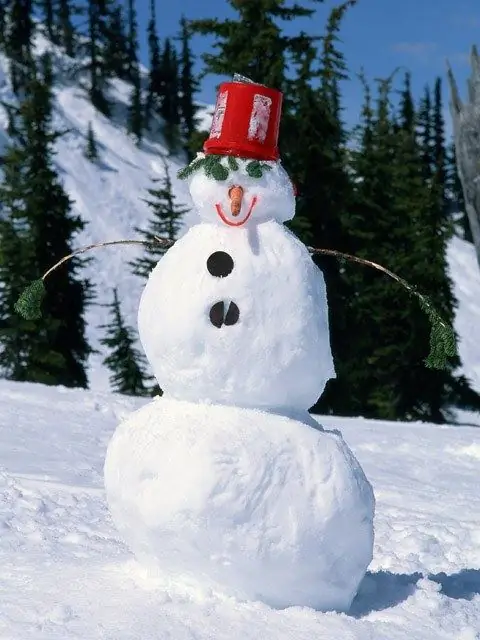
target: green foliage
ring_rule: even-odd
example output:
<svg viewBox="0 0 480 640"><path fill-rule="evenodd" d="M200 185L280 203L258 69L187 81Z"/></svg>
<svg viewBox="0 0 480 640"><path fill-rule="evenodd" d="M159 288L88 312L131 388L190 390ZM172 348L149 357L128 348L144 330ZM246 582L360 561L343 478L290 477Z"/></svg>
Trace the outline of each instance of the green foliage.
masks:
<svg viewBox="0 0 480 640"><path fill-rule="evenodd" d="M179 65L176 51L167 37L161 59L161 82L159 99L160 99L159 115L161 116L164 122L163 131L168 148L173 152L177 151L180 145L181 133L181 124L179 94Z"/></svg>
<svg viewBox="0 0 480 640"><path fill-rule="evenodd" d="M148 39L149 61L149 75L147 95L145 106L145 123L147 127L151 127L152 116L159 113L163 88L163 73L161 61L161 53L160 44L156 28L156 21L155 0L150 0L150 15L147 29Z"/></svg>
<svg viewBox="0 0 480 640"><path fill-rule="evenodd" d="M7 27L5 32L4 41L4 49L7 56L10 60L10 73L13 91L16 95L20 95L20 92L25 90L29 80L29 76L33 67L32 46L32 42L34 35L35 27L33 19L33 9L31 0L11 0L8 13Z"/></svg>
<svg viewBox="0 0 480 640"><path fill-rule="evenodd" d="M72 0L58 0L56 19L57 33L57 38L58 44L64 48L66 54L71 57L75 57L76 35L73 25L73 17L76 12L76 8L72 4Z"/></svg>
<svg viewBox="0 0 480 640"><path fill-rule="evenodd" d="M146 363L144 356L138 350L135 345L134 331L125 323L121 311L116 287L113 292L113 302L109 305L111 320L109 325L101 325L100 329L106 329L106 336L101 340L101 344L110 350L109 354L104 360L104 364L111 370L110 382L112 389L116 392L128 395L139 396L149 395L149 391L145 385L146 375L144 370Z"/></svg>
<svg viewBox="0 0 480 640"><path fill-rule="evenodd" d="M123 6L120 3L111 9L106 15L103 15L103 23L99 21L98 28L98 47L102 52L102 57L104 70L104 74L110 77L117 77L123 80L129 80L129 68L130 60L129 43L128 39Z"/></svg>
<svg viewBox="0 0 480 640"><path fill-rule="evenodd" d="M128 115L127 124L128 130L134 137L138 144L142 137L144 122L140 75L139 71L137 66L137 72L134 80L134 84L131 93L130 103L128 109Z"/></svg>
<svg viewBox="0 0 480 640"><path fill-rule="evenodd" d="M251 160L221 155L209 154L204 157L196 158L188 165L179 171L177 175L179 179L186 179L190 177L198 170L203 169L206 176L218 181L224 181L228 179L230 171L239 171L239 160L245 163L245 167L247 174L251 177L259 179L262 178L264 171L269 171L272 167L266 162L261 162L257 160Z"/></svg>
<svg viewBox="0 0 480 640"><path fill-rule="evenodd" d="M190 46L191 35L187 21L183 15L180 22L180 31L179 40L181 45L180 60L179 90L180 94L179 101L179 107L181 118L181 127L183 139L185 141L184 148L188 158L191 160L195 153L191 151L190 142L196 130L196 119L197 107L194 100L195 93L199 91L199 85L198 81L195 77L193 70L195 60Z"/></svg>
<svg viewBox="0 0 480 640"><path fill-rule="evenodd" d="M165 173L164 178L154 181L160 185L157 189L148 189L149 198L145 200L152 210L152 215L147 230L136 229L147 243L145 253L142 257L130 263L135 274L144 278L148 277L160 258L165 253L166 248L155 241L155 236L166 238L172 241L176 240L181 227L183 217L189 210L178 204L172 189L171 179L167 163L164 160L164 169Z"/></svg>
<svg viewBox="0 0 480 640"><path fill-rule="evenodd" d="M187 158L194 158L196 154L202 150L205 142L209 136L209 132L204 130L202 131L194 131L187 142L188 151Z"/></svg>
<svg viewBox="0 0 480 640"><path fill-rule="evenodd" d="M138 40L138 33L137 12L134 0L128 0L127 7L128 5L128 32L127 47L128 55L127 62L128 78L134 85L139 84L139 79Z"/></svg>
<svg viewBox="0 0 480 640"><path fill-rule="evenodd" d="M85 365L90 349L85 339L84 309L92 294L88 282L78 279L77 273L83 262L76 259L50 277L51 286L43 301L43 318L38 322L38 306L44 293L43 283L35 279L53 263L71 252L71 240L84 226L80 218L71 214L71 203L61 184L54 168L54 143L59 134L52 130L52 73L49 57L41 59L41 68L32 72L26 87L26 97L17 108L11 107L11 132L13 139L3 158L3 182L0 187L0 200L2 204L0 226L0 359L4 376L14 380L87 387ZM36 281L24 292L31 280Z"/></svg>
<svg viewBox="0 0 480 640"><path fill-rule="evenodd" d="M416 286L409 289L420 302L420 307L412 301L399 301L395 283L371 274L347 268L343 276L352 293L347 309L346 327L357 336L349 343L342 374L350 390L342 408L346 414L389 419L420 419L442 422L449 418L450 407L460 403L473 407L477 401L465 380L452 373L459 363L456 347L456 337L452 328L454 301L446 263L446 244L451 234L445 216L445 190L442 154L438 147L443 145L440 119L435 120L429 94L425 94L417 111L411 95L410 79L407 74L396 113L391 101L393 78L380 82L377 103L373 108L369 87L365 84L365 100L355 150L351 155L351 165L356 179L351 210L342 219L343 228L347 232L350 252L367 257L385 265ZM424 360L428 343L431 348L429 356ZM429 298L419 294L419 290L426 292Z"/></svg>
<svg viewBox="0 0 480 640"><path fill-rule="evenodd" d="M87 62L81 67L81 71L86 71L88 75L88 83L87 88L90 99L95 108L107 117L111 116L111 105L107 97L108 78L114 73L120 71L120 57L125 45L125 37L120 31L114 30L121 25L116 19L120 14L115 0L88 0L86 8L87 15L85 40L80 49L79 53L87 58Z"/></svg>
<svg viewBox="0 0 480 640"><path fill-rule="evenodd" d="M36 320L42 317L41 304L46 294L46 291L43 279L38 279L34 281L24 289L14 306L15 311L26 320Z"/></svg>
<svg viewBox="0 0 480 640"><path fill-rule="evenodd" d="M280 89L285 87L285 70L289 54L303 45L302 38L286 36L283 30L283 23L290 23L297 18L308 18L315 12L294 2L290 7L285 0L228 0L228 4L237 12L235 19L221 19L215 18L189 21L189 25L192 33L214 36L215 40L213 46L202 56L205 63L207 72L220 75L229 75L235 71L258 82Z"/></svg>
<svg viewBox="0 0 480 640"><path fill-rule="evenodd" d="M98 151L97 144L94 132L91 121L89 121L87 132L87 141L85 151L85 155L90 161L95 162L98 158Z"/></svg>

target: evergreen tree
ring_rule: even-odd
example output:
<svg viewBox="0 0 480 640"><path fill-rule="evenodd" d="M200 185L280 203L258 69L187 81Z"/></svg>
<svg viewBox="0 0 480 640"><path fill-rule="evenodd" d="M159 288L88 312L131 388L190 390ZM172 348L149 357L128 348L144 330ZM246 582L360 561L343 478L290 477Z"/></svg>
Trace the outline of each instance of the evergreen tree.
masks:
<svg viewBox="0 0 480 640"><path fill-rule="evenodd" d="M106 15L103 60L106 72L111 77L116 77L125 80L129 80L129 49L125 23L124 13L122 5L116 5Z"/></svg>
<svg viewBox="0 0 480 640"><path fill-rule="evenodd" d="M448 266L446 254L447 246L453 232L453 226L450 219L451 199L448 188L447 152L445 141L445 129L440 78L435 83L432 110L432 141L431 152L432 180L424 185L427 195L427 200L418 220L416 237L418 246L415 277L417 285L430 293L431 299L446 321L453 325L456 302L453 291L453 284L448 273ZM417 399L413 409L423 418L436 422L443 422L451 416L449 407L476 408L480 406L480 399L471 389L467 380L462 376L455 375L454 371L461 363L457 356L449 360L447 368L441 371L422 371L419 365L413 366L408 379L411 397ZM428 339L428 325L423 317L423 335L419 317L415 337L419 340L415 350L418 354L421 348L420 341ZM405 394L409 388L405 385Z"/></svg>
<svg viewBox="0 0 480 640"><path fill-rule="evenodd" d="M88 72L89 80L88 93L93 106L107 117L111 115L111 107L106 95L106 91L109 69L106 64L105 55L113 37L108 27L112 9L111 0L88 0L87 7L87 28L86 43L88 62L85 68Z"/></svg>
<svg viewBox="0 0 480 640"><path fill-rule="evenodd" d="M53 273L49 281L52 287L45 298L43 317L39 322L23 320L14 310L14 304L27 282L35 279L54 263L72 251L71 240L84 226L80 218L71 213L71 202L64 190L54 169L54 144L59 134L52 130L52 73L49 58L42 58L42 72L33 70L25 88L26 97L17 109L10 107L12 144L3 157L4 180L0 188L1 215L0 220L0 357L4 374L8 379L58 385L87 387L85 365L90 349L85 339L84 307L91 297L91 290L87 281L77 278L82 261L75 258Z"/></svg>
<svg viewBox="0 0 480 640"><path fill-rule="evenodd" d="M432 107L430 87L426 85L423 97L420 103L417 116L418 130L418 138L421 150L422 158L423 175L425 184L431 184L434 171L433 160L433 145L432 118Z"/></svg>
<svg viewBox="0 0 480 640"><path fill-rule="evenodd" d="M36 0L40 10L41 19L45 29L46 35L50 42L58 45L58 41L56 37L57 33L55 29L54 18L54 0Z"/></svg>
<svg viewBox="0 0 480 640"><path fill-rule="evenodd" d="M165 237L173 241L176 239L181 227L183 216L188 212L187 208L179 205L173 192L170 174L168 166L164 159L164 177L153 182L159 183L159 187L147 190L151 198L145 200L152 210L152 217L147 230L136 229L149 244L146 249L144 256L132 262L133 272L141 277L147 278L161 257L165 252L165 248L155 242L155 236Z"/></svg>
<svg viewBox="0 0 480 640"><path fill-rule="evenodd" d="M78 11L72 5L71 0L58 0L58 4L56 20L58 35L58 42L64 49L66 54L73 58L75 55L75 47L76 37L73 22L73 17Z"/></svg>
<svg viewBox="0 0 480 640"><path fill-rule="evenodd" d="M162 55L161 64L162 73L161 102L159 112L164 121L164 134L167 145L170 151L176 151L179 144L180 136L180 116L179 93L179 82L178 61L176 51L167 37Z"/></svg>
<svg viewBox="0 0 480 640"><path fill-rule="evenodd" d="M309 240L313 245L345 251L348 247L341 220L350 212L351 186L347 168L347 136L341 115L340 83L346 76L346 67L343 55L338 46L338 35L345 12L354 3L346 2L330 11L325 31L320 41L320 50L317 54L314 41L306 42L301 34L293 44L294 57L303 56L304 62L297 74L297 82L292 86L287 86L287 113L284 119L282 156L288 169L299 183L299 195L297 199L296 230L304 240ZM332 257L315 256L314 260L322 270L325 278L328 294L331 345L338 377L328 383L324 393L313 409L323 413L342 412L348 383L348 368L347 347L351 333L346 324L346 309L348 302L348 289L342 276L342 266Z"/></svg>
<svg viewBox="0 0 480 640"><path fill-rule="evenodd" d="M447 157L445 133L445 125L443 113L442 90L441 79L437 77L434 87L434 96L432 114L433 154L433 177L438 197L438 208L439 214L443 219L444 224L448 226L449 206L446 187L447 187Z"/></svg>
<svg viewBox="0 0 480 640"><path fill-rule="evenodd" d="M3 49L5 45L5 41L7 24L7 9L9 0L0 0L0 45Z"/></svg>
<svg viewBox="0 0 480 640"><path fill-rule="evenodd" d="M143 127L143 111L140 70L138 56L137 21L135 5L133 0L129 0L128 5L128 22L129 26L128 35L128 64L127 71L129 80L133 85L128 113L128 129L138 142L141 140Z"/></svg>
<svg viewBox="0 0 480 640"><path fill-rule="evenodd" d="M473 243L473 238L467 214L462 185L459 176L456 157L455 146L452 142L449 146L447 154L448 162L448 179L447 183L451 201L451 211L456 217L456 223L460 230L460 234L463 239L469 242Z"/></svg>
<svg viewBox="0 0 480 640"><path fill-rule="evenodd" d="M112 389L116 392L128 395L139 396L149 395L145 383L146 375L144 370L145 366L145 358L135 346L134 332L125 322L121 312L117 289L113 290L113 302L109 305L111 320L110 325L104 325L99 328L106 329L106 335L100 343L109 349L111 353L102 361L111 370L110 382Z"/></svg>
<svg viewBox="0 0 480 640"><path fill-rule="evenodd" d="M237 19L221 19L215 18L189 21L192 32L215 37L212 53L208 52L202 55L207 72L220 75L231 74L233 68L239 73L255 81L281 90L285 80L286 56L292 52L298 40L283 33L281 23L290 22L297 18L308 18L315 12L296 3L288 7L286 0L228 0L228 4L239 14ZM320 3L324 0L310 0L314 3Z"/></svg>
<svg viewBox="0 0 480 640"><path fill-rule="evenodd" d="M398 379L394 370L396 362L401 356L407 331L397 312L403 313L404 303L394 303L400 294L397 286L375 271L348 264L344 268L343 278L350 290L346 313L346 328L354 331L355 339L349 340L345 348L341 372L346 392L340 411L345 414L395 419L396 413ZM348 234L348 251L360 257L386 263L391 270L398 265L391 262L398 254L397 242L402 247L406 245L404 219L397 220L394 231L390 228L393 221L392 188L395 126L391 114L391 106L389 97L390 81L381 82L377 102L373 105L370 90L364 78L365 100L357 133L358 141L351 156L352 168L355 176L352 207L342 215L343 230ZM391 236L395 232L395 241Z"/></svg>
<svg viewBox="0 0 480 640"><path fill-rule="evenodd" d="M150 16L147 29L148 37L149 63L149 75L147 96L145 106L145 123L147 127L151 127L152 114L159 114L163 87L163 76L161 58L161 50L156 28L156 23L155 0L150 0Z"/></svg>
<svg viewBox="0 0 480 640"><path fill-rule="evenodd" d="M180 24L181 26L180 38L181 45L179 90L180 88L180 100L179 104L182 124L182 134L185 145L184 148L189 159L192 159L194 155L190 148L190 142L196 131L196 121L195 117L197 110L194 100L194 96L199 87L198 82L195 78L193 72L194 60L190 44L190 33L186 19L182 16Z"/></svg>
<svg viewBox="0 0 480 640"><path fill-rule="evenodd" d="M31 68L33 64L32 51L32 41L34 33L34 24L32 16L32 0L11 0L9 8L7 26L4 45L6 54L10 60L10 71L12 86L14 93L19 95L22 89L24 89L29 77Z"/></svg>
<svg viewBox="0 0 480 640"><path fill-rule="evenodd" d="M394 118L389 97L391 80L382 83L376 112L372 112L368 93L363 113L359 144L352 157L355 176L355 201L350 215L345 218L344 225L352 240L355 255L372 259L400 274L430 296L434 305L448 322L453 322L453 300L445 262L445 229L442 225L442 206L434 178L425 180L425 148L420 144L433 138L424 127L419 137L408 76L400 100L399 116ZM440 423L449 418L449 406L463 404L473 407L477 404L475 395L461 377L454 377L452 371L459 363L451 359L446 371L427 369L423 362L429 341L430 328L428 320L416 301L400 290L395 282L370 270L360 272L350 267L345 276L355 293L349 306L350 321L356 320L356 338L349 346L349 361L357 362L357 372L351 369L348 414L388 419L422 419ZM422 108L428 110L428 100L423 99ZM361 362L368 363L368 367L358 367Z"/></svg>
<svg viewBox="0 0 480 640"><path fill-rule="evenodd" d="M137 72L131 93L130 102L128 109L128 130L134 137L137 143L141 141L143 129L143 111L140 74Z"/></svg>
<svg viewBox="0 0 480 640"><path fill-rule="evenodd" d="M131 82L134 84L139 73L138 46L138 29L136 8L134 0L128 0L128 36L127 40L128 46L128 76Z"/></svg>
<svg viewBox="0 0 480 640"><path fill-rule="evenodd" d="M95 162L98 158L98 151L97 144L94 132L91 121L89 121L87 132L87 141L85 151L85 155L90 161Z"/></svg>

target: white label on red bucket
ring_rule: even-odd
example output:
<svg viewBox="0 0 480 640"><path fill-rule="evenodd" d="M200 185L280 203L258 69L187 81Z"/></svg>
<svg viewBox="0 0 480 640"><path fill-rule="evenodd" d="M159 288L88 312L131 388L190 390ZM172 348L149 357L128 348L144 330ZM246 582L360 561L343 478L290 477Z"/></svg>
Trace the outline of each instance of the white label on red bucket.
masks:
<svg viewBox="0 0 480 640"><path fill-rule="evenodd" d="M228 95L228 91L224 91L219 94L216 105L215 110L212 121L210 136L212 138L220 138L225 114L227 102Z"/></svg>
<svg viewBox="0 0 480 640"><path fill-rule="evenodd" d="M257 140L262 143L265 141L268 129L272 100L267 96L259 94L255 94L253 102L253 107L250 119L248 133L248 140Z"/></svg>

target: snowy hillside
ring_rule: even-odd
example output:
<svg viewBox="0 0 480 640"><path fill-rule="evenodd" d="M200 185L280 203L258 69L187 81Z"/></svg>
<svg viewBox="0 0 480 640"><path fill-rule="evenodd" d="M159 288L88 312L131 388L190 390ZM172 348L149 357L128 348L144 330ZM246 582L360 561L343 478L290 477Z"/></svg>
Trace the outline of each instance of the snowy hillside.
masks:
<svg viewBox="0 0 480 640"><path fill-rule="evenodd" d="M54 124L57 130L69 132L58 140L56 163L65 187L74 203L74 210L87 224L85 231L77 237L76 246L125 238L139 238L134 227L145 228L151 210L142 198L148 197L147 189L153 187L152 180L164 175L163 158L168 163L175 192L180 202L190 205L190 198L184 184L176 179L176 172L185 164L182 158L167 158L168 153L161 141L161 135L147 136L138 147L125 130L126 110L131 87L120 80L112 81L109 97L114 106L114 115L111 120L98 113L92 106L78 83L62 82L63 57L56 53L54 68L58 71L56 80ZM98 341L102 334L97 328L106 321L106 309L98 305L112 302L112 287L118 287L124 313L130 323L136 325L136 310L143 282L131 274L128 262L136 257L143 249L133 246L98 249L88 255L93 259L85 272L96 286L97 305L90 307L87 315L88 339L95 349L101 348ZM91 357L90 382L93 387L108 388L108 373L101 364L102 355ZM0 54L0 102L15 103L8 78L8 61ZM88 123L91 122L98 145L100 159L96 164L84 158ZM6 140L7 115L4 109L0 107L0 147L4 147ZM46 46L46 41L37 37L37 49L40 53ZM185 221L187 227L194 218L193 213L190 219L187 215Z"/></svg>
<svg viewBox="0 0 480 640"><path fill-rule="evenodd" d="M373 484L377 499L376 538L373 563L349 615L322 614L307 608L273 610L260 603L243 603L176 582L162 582L137 570L111 523L104 497L102 472L106 446L118 422L130 411L145 402L99 392L87 392L0 381L0 639L5 640L65 640L102 638L108 640L293 640L478 640L480 627L480 497L478 491L480 448L478 429L329 418L321 419L326 428L340 428Z"/></svg>

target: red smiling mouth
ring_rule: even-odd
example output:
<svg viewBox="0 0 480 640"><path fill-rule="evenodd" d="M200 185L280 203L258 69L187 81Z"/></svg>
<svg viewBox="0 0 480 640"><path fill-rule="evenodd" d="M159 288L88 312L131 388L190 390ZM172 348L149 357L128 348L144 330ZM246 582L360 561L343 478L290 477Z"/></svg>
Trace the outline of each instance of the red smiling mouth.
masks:
<svg viewBox="0 0 480 640"><path fill-rule="evenodd" d="M252 213L253 209L257 202L257 196L253 196L251 201L250 206L246 215L242 220L234 221L228 219L222 209L221 204L217 203L215 207L219 216L224 223L230 226L237 227L241 226L247 222Z"/></svg>

